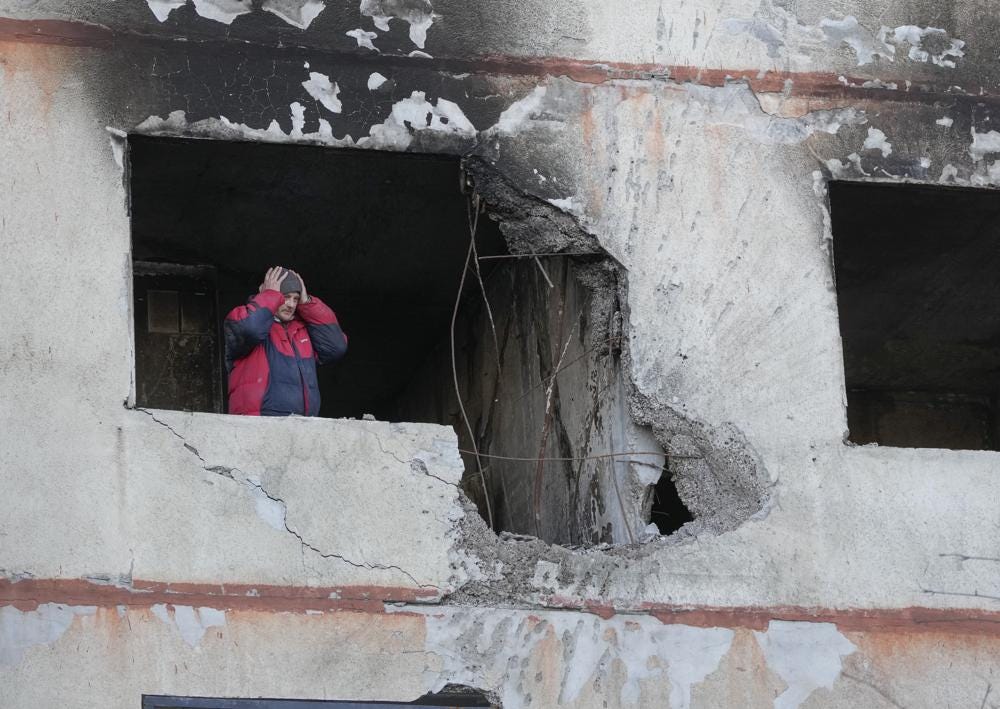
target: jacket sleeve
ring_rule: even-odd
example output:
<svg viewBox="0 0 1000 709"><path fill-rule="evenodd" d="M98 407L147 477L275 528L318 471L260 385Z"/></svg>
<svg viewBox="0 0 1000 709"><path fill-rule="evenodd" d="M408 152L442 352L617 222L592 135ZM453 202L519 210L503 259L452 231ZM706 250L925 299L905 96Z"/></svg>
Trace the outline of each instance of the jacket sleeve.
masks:
<svg viewBox="0 0 1000 709"><path fill-rule="evenodd" d="M328 306L315 296L310 296L309 302L298 304L297 314L305 322L319 364L325 364L337 361L346 354L348 341L346 334L341 330L335 314Z"/></svg>
<svg viewBox="0 0 1000 709"><path fill-rule="evenodd" d="M278 291L267 290L252 297L245 306L234 308L227 316L224 322L224 331L227 369L231 371L235 361L246 356L259 344L265 341L269 334L273 322L274 314L283 302L283 297Z"/></svg>

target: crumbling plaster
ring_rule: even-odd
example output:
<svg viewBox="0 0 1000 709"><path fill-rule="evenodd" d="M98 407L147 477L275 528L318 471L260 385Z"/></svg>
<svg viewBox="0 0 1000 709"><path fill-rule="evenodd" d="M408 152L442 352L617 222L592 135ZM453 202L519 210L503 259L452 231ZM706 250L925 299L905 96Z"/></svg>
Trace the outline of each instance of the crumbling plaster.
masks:
<svg viewBox="0 0 1000 709"><path fill-rule="evenodd" d="M990 706L998 647L996 637L970 636L958 638L929 630L909 637L890 631L843 631L828 623L772 621L759 627L703 627L666 623L640 616L605 619L585 614L452 608L398 607L391 613L324 612L278 613L192 609L181 605L92 608L43 605L34 610L0 609L0 634L19 639L20 662L0 664L0 700L10 707L47 706L56 698L69 709L99 706L134 707L141 693L405 701L449 683L464 683L487 692L509 709L537 706L577 708L669 706L678 709L726 706L773 707L941 706ZM272 651L245 653L239 648L266 648Z"/></svg>

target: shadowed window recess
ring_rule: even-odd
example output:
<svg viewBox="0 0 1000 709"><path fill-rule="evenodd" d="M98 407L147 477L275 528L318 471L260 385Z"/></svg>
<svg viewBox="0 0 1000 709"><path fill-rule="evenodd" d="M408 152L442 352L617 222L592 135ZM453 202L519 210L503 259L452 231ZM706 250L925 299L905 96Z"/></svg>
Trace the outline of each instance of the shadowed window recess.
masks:
<svg viewBox="0 0 1000 709"><path fill-rule="evenodd" d="M832 182L830 192L836 282L848 404L849 441L856 443L877 443L888 446L999 450L1000 436L997 405L1000 392L1000 196L995 191L910 185Z"/></svg>
<svg viewBox="0 0 1000 709"><path fill-rule="evenodd" d="M136 394L138 406L212 412L225 412L227 378L222 360L221 319L257 291L267 267L278 264L299 271L310 291L332 307L351 342L346 358L318 369L323 417L373 416L396 421L397 401L431 350L448 337L453 305L469 242L467 200L460 188L459 158L314 147L164 138L129 137L136 336ZM482 256L508 253L495 223L482 219L476 242ZM497 261L483 261L484 273L495 267ZM450 375L440 386L451 387Z"/></svg>

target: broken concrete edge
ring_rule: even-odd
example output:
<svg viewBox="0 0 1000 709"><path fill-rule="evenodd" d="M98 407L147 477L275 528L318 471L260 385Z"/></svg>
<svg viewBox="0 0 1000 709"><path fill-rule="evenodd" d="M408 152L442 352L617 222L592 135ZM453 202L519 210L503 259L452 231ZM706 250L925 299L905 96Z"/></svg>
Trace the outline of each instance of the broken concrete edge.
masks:
<svg viewBox="0 0 1000 709"><path fill-rule="evenodd" d="M591 291L595 311L619 311L620 322L612 325L607 317L593 317L594 322L605 323L618 330L617 347L612 347L612 333L607 333L608 353L614 348L622 354L622 373L630 402L630 416L635 424L651 430L671 464L672 477L682 501L695 519L667 539L675 543L703 533L720 534L736 529L746 520L765 517L770 508L772 482L760 458L741 432L730 423L713 425L691 419L651 395L639 391L633 377L629 332L628 292L628 270L602 247L597 236L586 229L576 217L520 189L498 169L479 156L469 155L462 162L464 172L484 202L486 213L498 222L512 254L542 253L589 254L599 258L580 281Z"/></svg>
<svg viewBox="0 0 1000 709"><path fill-rule="evenodd" d="M252 585L169 584L137 580L128 588L79 579L23 579L0 578L0 606L28 612L50 605L72 608L139 608L166 606L213 609L224 612L277 612L307 614L343 612L425 615L463 607L455 604L425 604L412 590L374 586L360 587L307 587ZM786 606L764 607L725 607L643 603L631 608L616 608L596 602L554 596L534 605L497 604L491 607L528 613L560 611L588 613L606 619L618 616L652 617L664 625L683 625L693 627L765 630L771 621L830 623L843 632L883 631L921 632L1000 636L1000 611L916 607L898 608L827 608Z"/></svg>
<svg viewBox="0 0 1000 709"><path fill-rule="evenodd" d="M596 235L586 230L574 216L520 188L498 168L488 163L486 158L478 154L465 154L462 159L462 171L484 204L487 215L498 224L511 254L519 255L542 254L570 254L584 258L590 256L608 259L617 264L613 257L603 249Z"/></svg>
<svg viewBox="0 0 1000 709"><path fill-rule="evenodd" d="M741 431L729 422L714 426L690 418L637 389L631 376L626 376L629 388L631 416L637 425L649 427L665 452L671 476L680 497L694 518L676 533L691 537L705 533L717 535L732 531L748 520L760 520L768 515L774 504L772 493L775 486L759 456Z"/></svg>

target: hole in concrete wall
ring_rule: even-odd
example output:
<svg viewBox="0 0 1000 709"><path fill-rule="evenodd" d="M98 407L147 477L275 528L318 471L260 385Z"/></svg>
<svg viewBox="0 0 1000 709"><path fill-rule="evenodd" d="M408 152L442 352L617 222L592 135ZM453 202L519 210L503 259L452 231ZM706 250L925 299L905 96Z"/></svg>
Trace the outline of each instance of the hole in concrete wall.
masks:
<svg viewBox="0 0 1000 709"><path fill-rule="evenodd" d="M684 503L679 493L670 468L669 458L663 468L659 479L649 492L649 522L655 525L660 535L668 535L677 531L685 524L693 520L691 512Z"/></svg>
<svg viewBox="0 0 1000 709"><path fill-rule="evenodd" d="M993 191L911 185L832 182L830 192L836 279L848 403L849 440L857 444L874 443L892 446L998 450L999 440L997 399L1000 389L1000 310L995 305L1000 286L1000 195Z"/></svg>

